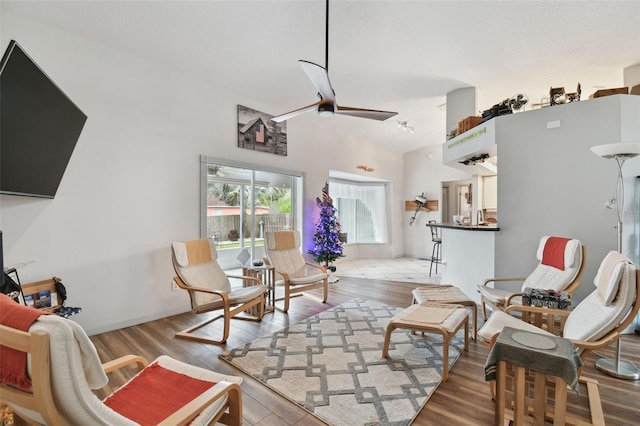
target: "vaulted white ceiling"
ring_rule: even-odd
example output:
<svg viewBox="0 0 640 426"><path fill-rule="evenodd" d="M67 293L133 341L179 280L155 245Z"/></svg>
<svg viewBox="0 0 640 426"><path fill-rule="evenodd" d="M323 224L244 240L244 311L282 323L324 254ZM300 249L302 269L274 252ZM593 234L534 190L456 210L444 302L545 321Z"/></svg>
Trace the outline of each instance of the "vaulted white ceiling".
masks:
<svg viewBox="0 0 640 426"><path fill-rule="evenodd" d="M550 87L563 87L572 92L580 81L584 100L598 87L610 88L623 86L623 69L640 63L640 1L360 1L330 0L329 74L340 105L396 111L398 116L384 122L339 116L323 119L340 134L357 136L406 152L427 145L444 143L446 128L444 105L447 93L460 87L477 87L479 112L517 93L526 93L534 104L547 95ZM298 64L299 58L325 65L325 0L207 1L2 1L0 10L32 19L96 41L206 81L223 85L274 107L268 113L276 115L317 101L314 89ZM406 121L416 131L412 135L397 128L396 120Z"/></svg>

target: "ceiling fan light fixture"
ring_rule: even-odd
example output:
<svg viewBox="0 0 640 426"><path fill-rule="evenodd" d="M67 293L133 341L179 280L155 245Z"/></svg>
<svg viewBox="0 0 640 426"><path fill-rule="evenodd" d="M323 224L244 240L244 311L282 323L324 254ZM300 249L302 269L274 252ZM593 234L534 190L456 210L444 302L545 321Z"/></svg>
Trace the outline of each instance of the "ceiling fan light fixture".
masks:
<svg viewBox="0 0 640 426"><path fill-rule="evenodd" d="M332 104L328 103L323 103L318 105L318 114L322 117L330 117L334 115L335 111L334 112L334 107Z"/></svg>

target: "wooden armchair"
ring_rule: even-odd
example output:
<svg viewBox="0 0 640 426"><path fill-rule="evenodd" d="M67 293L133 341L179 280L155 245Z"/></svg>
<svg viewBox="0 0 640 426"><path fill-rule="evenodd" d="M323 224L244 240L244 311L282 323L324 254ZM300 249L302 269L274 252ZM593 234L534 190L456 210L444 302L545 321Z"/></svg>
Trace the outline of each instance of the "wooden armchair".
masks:
<svg viewBox="0 0 640 426"><path fill-rule="evenodd" d="M603 260L594 279L595 290L571 310L563 310L540 307L511 305L504 311L494 311L479 332L480 340L492 347L505 327L546 335L556 335L571 341L578 351L583 362L591 351L602 348L619 341L622 332L634 320L640 309L640 270L627 258L612 250ZM579 382L586 385L589 404L590 421L586 422L582 419L566 413L566 424L563 402L554 405L562 414L557 424L578 425L604 425L604 419L600 402L597 380L581 377L578 368ZM503 368L498 377L498 394L496 395L496 382L491 382L491 395L497 397L496 419L502 418L502 412L505 407L505 383L509 380ZM516 417L527 412L523 398L525 380L523 368L515 368L517 375L514 386L519 397L514 401ZM544 376L539 374L535 378L535 389L534 403L544 406L545 397L544 388L550 384L544 381ZM566 393L565 384L556 379L555 389ZM509 314L513 312L521 312L521 319Z"/></svg>
<svg viewBox="0 0 640 426"><path fill-rule="evenodd" d="M581 278L586 264L586 248L579 240L545 236L540 241L536 254L539 264L528 277L508 278L489 278L477 287L481 297L481 306L484 320L488 319L486 308L487 304L494 310L502 310L511 305L522 305L522 293L526 287L533 288L550 289L572 293L579 287ZM507 289L495 287L495 283L499 283L504 287L512 287ZM560 247L564 252L559 252Z"/></svg>
<svg viewBox="0 0 640 426"><path fill-rule="evenodd" d="M605 347L618 340L622 332L634 319L640 309L640 268L636 268L630 260L612 251L602 261L595 279L596 289L571 310L563 310L530 306L509 306L505 312L497 311L492 314L478 333L482 341L491 345L495 340L502 329L507 326L542 334L553 334L571 340L580 352L580 356L584 360L589 352ZM520 312L523 318L517 318L508 314L512 312ZM618 266L611 266L614 262Z"/></svg>
<svg viewBox="0 0 640 426"><path fill-rule="evenodd" d="M308 294L303 295L325 303L328 296L328 277L326 267L306 262L301 252L301 239L299 231L267 231L265 238L265 247L269 263L275 268L276 278L275 286L284 286L284 297L276 300L284 300L282 311L288 312L291 297L301 296L305 291L317 288L323 288L323 298L319 299Z"/></svg>
<svg viewBox="0 0 640 426"><path fill-rule="evenodd" d="M241 378L222 374L181 362L167 356L160 356L150 364L142 357L130 355L102 364L95 348L81 327L75 322L53 315L41 315L26 331L6 325L0 325L0 343L3 351L14 351L15 356L23 356L20 376L0 384L0 400L12 409L18 425L27 423L56 426L67 424L125 426L137 424L146 420L161 425L205 425L217 422L239 426L242 422L242 393L240 388ZM105 387L108 382L107 373L129 365L136 365L139 373L102 402L91 390ZM2 300L2 323L7 324L5 307L7 302ZM180 398L184 401L179 403L176 388L186 389ZM19 305L19 309L30 310L35 309Z"/></svg>
<svg viewBox="0 0 640 426"><path fill-rule="evenodd" d="M199 239L182 242L173 242L172 247L172 257L174 269L177 275L174 279L177 285L189 293L192 311L197 314L214 311L221 310L222 314L208 319L177 333L176 337L184 338L214 344L224 344L229 336L230 319L238 319L260 321L264 314L265 300L264 295L268 288L259 278L226 274L217 261L217 253L213 239ZM222 338L217 340L194 333L200 328L221 318L224 320ZM243 288L232 289L229 278L243 279ZM255 315L246 314L247 311L251 312L255 311Z"/></svg>

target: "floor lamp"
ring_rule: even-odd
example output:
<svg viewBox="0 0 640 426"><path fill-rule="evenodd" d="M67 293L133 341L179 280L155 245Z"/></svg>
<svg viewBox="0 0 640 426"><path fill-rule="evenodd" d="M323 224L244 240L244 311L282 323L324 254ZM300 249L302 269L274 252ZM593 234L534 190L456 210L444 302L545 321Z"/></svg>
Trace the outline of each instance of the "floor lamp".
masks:
<svg viewBox="0 0 640 426"><path fill-rule="evenodd" d="M618 166L618 176L615 197L605 203L605 207L612 209L615 203L617 215L617 236L618 252L622 254L622 232L624 213L624 185L622 171L623 164L627 159L632 158L640 154L640 143L616 143L594 146L591 149L595 154L607 159L615 159ZM626 362L620 360L621 352L621 338L617 339L616 359L605 358L601 358L596 361L596 368L601 371L609 375L619 378L633 380L640 378L640 370L633 364Z"/></svg>

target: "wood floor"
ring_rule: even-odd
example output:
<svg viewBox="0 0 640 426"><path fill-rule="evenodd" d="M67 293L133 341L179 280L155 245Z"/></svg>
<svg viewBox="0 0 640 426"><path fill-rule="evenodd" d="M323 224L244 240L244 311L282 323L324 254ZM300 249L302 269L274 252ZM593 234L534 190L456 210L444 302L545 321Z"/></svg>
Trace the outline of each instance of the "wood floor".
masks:
<svg viewBox="0 0 640 426"><path fill-rule="evenodd" d="M304 297L293 299L288 315L278 311L267 314L261 322L233 321L227 345L220 346L205 344L174 338L175 332L205 319L204 315L182 314L123 329L97 335L91 337L103 362L131 353L141 355L151 360L164 353L185 362L225 373L243 376L244 425L317 425L324 424L301 408L270 390L260 383L217 358L219 353L283 328L300 320L357 297L401 307L408 306L412 300L411 291L417 284L349 278L343 278L338 282L331 284L328 303L321 304ZM484 381L483 368L489 349L481 343L472 341L468 352L463 353L451 370L448 381L440 385L415 420L414 425L493 425L494 404L490 397L488 384ZM607 426L640 424L640 380L635 381L616 379L598 372L593 365L598 355L590 354L582 375L598 380ZM640 366L640 337L637 333L623 336L623 359ZM569 392L568 409L584 413L588 406L586 390L579 395ZM110 373L110 386L117 388L135 372ZM213 335L221 330L216 321L204 329ZM604 356L615 357L614 346L599 352ZM105 396L100 390L98 397Z"/></svg>

